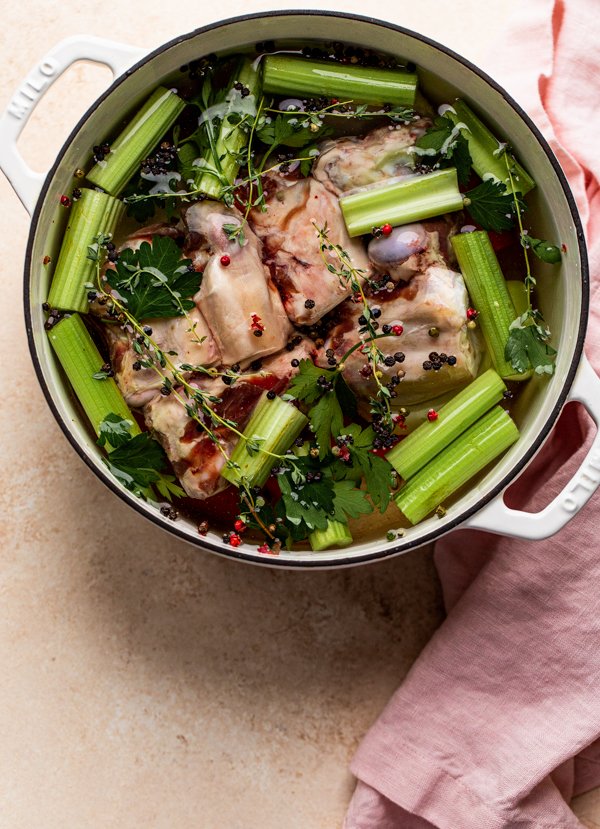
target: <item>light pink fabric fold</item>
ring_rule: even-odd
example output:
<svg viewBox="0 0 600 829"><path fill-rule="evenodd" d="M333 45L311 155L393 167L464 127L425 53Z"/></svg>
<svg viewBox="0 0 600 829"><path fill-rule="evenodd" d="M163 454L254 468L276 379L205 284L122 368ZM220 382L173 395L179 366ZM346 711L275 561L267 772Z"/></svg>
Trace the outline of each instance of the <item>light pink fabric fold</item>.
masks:
<svg viewBox="0 0 600 829"><path fill-rule="evenodd" d="M572 796L600 784L600 668L600 498L595 497L570 525L551 540L529 543L468 531L456 532L438 544L435 557L449 614L358 749L351 768L359 780L344 823L346 829L566 829L582 826L567 804ZM586 351L597 372L600 367L600 120L600 2L596 0L528 0L514 20L487 68L532 116L545 135L569 179L587 232L592 280L592 307ZM558 493L580 463L593 434L591 419L578 405L568 405L543 451L509 492L509 505L537 512Z"/></svg>

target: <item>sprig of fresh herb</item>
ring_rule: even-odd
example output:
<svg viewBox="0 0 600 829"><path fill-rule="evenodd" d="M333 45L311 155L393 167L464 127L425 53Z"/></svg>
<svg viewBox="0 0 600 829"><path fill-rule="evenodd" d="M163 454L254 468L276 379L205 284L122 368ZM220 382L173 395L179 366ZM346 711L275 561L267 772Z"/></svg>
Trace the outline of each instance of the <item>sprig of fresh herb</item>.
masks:
<svg viewBox="0 0 600 829"><path fill-rule="evenodd" d="M522 373L532 370L538 374L550 374L554 372L556 351L550 344L551 332L540 311L533 307L533 291L536 285L536 280L532 273L529 257L529 249L532 248L540 258L549 257L543 261L556 262L560 260L560 251L555 246L527 235L523 228L521 202L514 183L514 172L507 148L503 148L510 188L514 202L514 209L517 219L526 268L525 284L528 307L510 326L509 335L505 349L505 357L517 372ZM556 260L556 250L559 256Z"/></svg>
<svg viewBox="0 0 600 829"><path fill-rule="evenodd" d="M310 359L302 359L298 371L291 381L286 394L308 405L308 417L319 448L319 456L322 460L330 450L330 437L336 438L343 426L344 413L349 414L356 411L356 401L345 381L339 366L335 369L318 368Z"/></svg>
<svg viewBox="0 0 600 829"><path fill-rule="evenodd" d="M503 183L489 179L483 182L465 194L464 205L471 216L483 229L499 232L511 229L514 225L515 215L526 207L517 193L513 194L507 191Z"/></svg>
<svg viewBox="0 0 600 829"><path fill-rule="evenodd" d="M432 126L427 129L423 135L419 137L415 143L414 152L421 157L422 161L442 168L455 167L457 171L457 177L460 184L467 184L471 175L472 161L467 140L463 136L459 128L447 117L441 116L435 118Z"/></svg>
<svg viewBox="0 0 600 829"><path fill-rule="evenodd" d="M108 268L105 275L107 283L116 291L129 312L138 319L181 316L195 307L190 297L198 290L201 277L193 268L191 260L181 258L181 252L174 240L166 236L154 236L151 244L143 242L137 250L127 248L121 251L113 268Z"/></svg>
<svg viewBox="0 0 600 829"><path fill-rule="evenodd" d="M547 263L556 264L560 262L562 258L561 251L559 247L545 240L537 239L526 234L521 234L521 244L527 249L531 249L536 256L541 260Z"/></svg>
<svg viewBox="0 0 600 829"><path fill-rule="evenodd" d="M114 476L127 489L145 500L156 500L156 493L170 501L174 497L183 497L186 493L178 484L174 476L167 473L168 461L163 448L146 431L132 437L131 430L132 422L111 412L100 424L99 431L98 444L108 450L107 455L101 459Z"/></svg>
<svg viewBox="0 0 600 829"><path fill-rule="evenodd" d="M385 358L377 343L379 337L377 333L378 325L373 316L363 288L363 282L369 282L364 271L355 267L349 254L341 246L331 241L327 224L320 228L313 222L317 232L322 259L328 271L337 276L342 286L349 288L362 305L362 319L359 334L363 340L359 347L365 352L377 388L376 397L370 399L371 413L381 416L386 427L393 428L390 404L391 390L381 382L383 374L378 365L383 363Z"/></svg>

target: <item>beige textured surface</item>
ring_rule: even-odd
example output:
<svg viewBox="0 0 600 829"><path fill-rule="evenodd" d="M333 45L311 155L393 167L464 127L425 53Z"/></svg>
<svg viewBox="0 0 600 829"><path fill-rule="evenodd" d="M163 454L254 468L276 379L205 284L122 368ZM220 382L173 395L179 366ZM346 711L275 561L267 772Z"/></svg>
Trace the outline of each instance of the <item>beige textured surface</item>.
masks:
<svg viewBox="0 0 600 829"><path fill-rule="evenodd" d="M429 554L420 552L368 569L333 573L299 574L253 569L205 555L166 536L124 507L89 473L67 445L44 402L29 362L21 311L21 270L29 222L4 178L0 177L3 225L0 240L4 313L1 327L3 403L0 413L0 434L3 475L0 563L0 653L0 829L138 829L332 829L339 826L353 785L346 765L356 745L441 619L440 596ZM95 33L150 47L219 16L241 13L249 6L225 0L205 12L197 1L168 4L154 0L83 5L70 0L57 4L31 1L3 8L4 83L0 95L0 108L35 61L60 37L80 32ZM329 7L371 13L420 30L479 60L517 0L489 0L484 15L479 0L456 0L452 3L420 4L379 3L376 8L351 1ZM79 64L51 91L22 139L23 152L39 170L47 167L71 125L107 83L107 71ZM581 813L592 827L600 822L600 799L593 793L580 800Z"/></svg>

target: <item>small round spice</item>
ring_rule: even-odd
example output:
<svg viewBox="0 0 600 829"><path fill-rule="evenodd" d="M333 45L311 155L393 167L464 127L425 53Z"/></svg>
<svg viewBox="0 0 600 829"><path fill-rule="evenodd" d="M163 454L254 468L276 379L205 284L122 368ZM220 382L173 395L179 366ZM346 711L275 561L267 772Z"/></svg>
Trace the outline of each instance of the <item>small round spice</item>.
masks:
<svg viewBox="0 0 600 829"><path fill-rule="evenodd" d="M381 309L376 307L371 310L371 314L374 319L378 319L381 315L382 312Z"/></svg>
<svg viewBox="0 0 600 829"><path fill-rule="evenodd" d="M457 362L457 358L453 355L451 355L447 357L447 364L450 366L455 366Z"/></svg>
<svg viewBox="0 0 600 829"><path fill-rule="evenodd" d="M469 307L467 310L466 314L467 320L472 320L476 319L479 315L479 313L475 308Z"/></svg>
<svg viewBox="0 0 600 829"><path fill-rule="evenodd" d="M392 333L396 336L401 336L404 330L402 325L398 324L392 326Z"/></svg>
<svg viewBox="0 0 600 829"><path fill-rule="evenodd" d="M428 335L433 338L438 338L440 333L439 328L435 327L431 327L428 331Z"/></svg>
<svg viewBox="0 0 600 829"><path fill-rule="evenodd" d="M240 536L236 533L232 532L229 536L229 544L234 547L238 547L242 544L242 540Z"/></svg>
<svg viewBox="0 0 600 829"><path fill-rule="evenodd" d="M367 320L366 316L362 315L361 314L358 318L358 324L362 326L366 325L367 324Z"/></svg>
<svg viewBox="0 0 600 829"><path fill-rule="evenodd" d="M394 366L395 362L395 361L394 357L390 355L391 356L386 356L384 360L384 364L389 367L390 367Z"/></svg>
<svg viewBox="0 0 600 829"><path fill-rule="evenodd" d="M390 334L392 330L392 326L388 324L384 324L382 327L382 333L385 334Z"/></svg>
<svg viewBox="0 0 600 829"><path fill-rule="evenodd" d="M142 366L141 362L139 361L135 361L132 365L132 369L135 371L137 371L141 370Z"/></svg>
<svg viewBox="0 0 600 829"><path fill-rule="evenodd" d="M198 526L198 531L200 535L204 536L208 533L209 525L207 521L202 521Z"/></svg>
<svg viewBox="0 0 600 829"><path fill-rule="evenodd" d="M477 324L475 320L469 320L467 323L467 328L471 330L473 330L477 328Z"/></svg>
<svg viewBox="0 0 600 829"><path fill-rule="evenodd" d="M220 263L223 267L227 267L230 265L231 261L230 256L226 254L225 254L220 257Z"/></svg>
<svg viewBox="0 0 600 829"><path fill-rule="evenodd" d="M393 228L392 228L391 224L387 223L381 227L381 231L384 236L389 236L392 232Z"/></svg>
<svg viewBox="0 0 600 829"><path fill-rule="evenodd" d="M234 528L237 533L243 532L247 529L247 525L241 519L237 519L234 523Z"/></svg>
<svg viewBox="0 0 600 829"><path fill-rule="evenodd" d="M397 352L393 354L395 362L400 363L404 362L405 358L405 354L402 352Z"/></svg>
<svg viewBox="0 0 600 829"><path fill-rule="evenodd" d="M297 368L299 365L299 360L295 358L291 360L291 366L295 368Z"/></svg>
<svg viewBox="0 0 600 829"><path fill-rule="evenodd" d="M51 258L49 255L45 255L43 259L43 265L47 265L51 262Z"/></svg>
<svg viewBox="0 0 600 829"><path fill-rule="evenodd" d="M263 331L259 329L255 329L254 331L253 329L253 335L256 337L260 337L263 335Z"/></svg>
<svg viewBox="0 0 600 829"><path fill-rule="evenodd" d="M306 309L312 309L315 307L315 303L316 304L314 300L309 298L310 299L306 299L304 305Z"/></svg>
<svg viewBox="0 0 600 829"><path fill-rule="evenodd" d="M422 368L426 371L430 371L433 367L432 362L429 360L422 362Z"/></svg>
<svg viewBox="0 0 600 829"><path fill-rule="evenodd" d="M319 457L319 449L315 447L312 447L309 452L309 453L312 458L316 458Z"/></svg>
<svg viewBox="0 0 600 829"><path fill-rule="evenodd" d="M439 416L437 411L434 409L430 409L427 414L427 417L430 422L433 422L437 420Z"/></svg>
<svg viewBox="0 0 600 829"><path fill-rule="evenodd" d="M71 201L69 197L66 195L61 195L60 198L60 204L65 207L69 207L71 205Z"/></svg>
<svg viewBox="0 0 600 829"><path fill-rule="evenodd" d="M85 171L79 168L74 171L74 177L79 178L83 178L85 175Z"/></svg>
<svg viewBox="0 0 600 829"><path fill-rule="evenodd" d="M273 400L277 396L275 392L271 390L267 392L266 396L269 400Z"/></svg>
<svg viewBox="0 0 600 829"><path fill-rule="evenodd" d="M261 553L262 554L267 554L271 553L271 549L268 545L267 543L264 543L257 548L257 552Z"/></svg>

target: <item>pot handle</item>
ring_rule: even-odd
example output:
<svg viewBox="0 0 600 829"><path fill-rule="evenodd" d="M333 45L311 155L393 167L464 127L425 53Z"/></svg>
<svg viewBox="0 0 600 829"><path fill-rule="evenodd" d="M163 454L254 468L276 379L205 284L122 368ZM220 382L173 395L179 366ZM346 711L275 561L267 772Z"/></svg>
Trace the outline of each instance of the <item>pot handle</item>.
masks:
<svg viewBox="0 0 600 829"><path fill-rule="evenodd" d="M600 379L583 354L568 399L582 402L596 424L597 432L592 444L582 464L570 481L549 505L536 514L507 508L502 493L465 522L466 527L529 540L540 540L552 536L564 527L584 506L600 485Z"/></svg>
<svg viewBox="0 0 600 829"><path fill-rule="evenodd" d="M147 52L137 47L91 36L77 35L65 39L52 48L30 72L11 99L5 111L0 117L0 166L28 213L32 214L47 173L34 172L25 162L17 148L18 138L40 98L71 64L77 61L85 60L103 64L111 69L114 77L119 76Z"/></svg>

